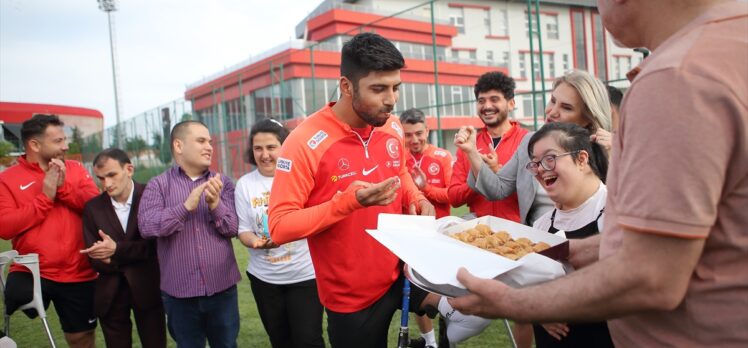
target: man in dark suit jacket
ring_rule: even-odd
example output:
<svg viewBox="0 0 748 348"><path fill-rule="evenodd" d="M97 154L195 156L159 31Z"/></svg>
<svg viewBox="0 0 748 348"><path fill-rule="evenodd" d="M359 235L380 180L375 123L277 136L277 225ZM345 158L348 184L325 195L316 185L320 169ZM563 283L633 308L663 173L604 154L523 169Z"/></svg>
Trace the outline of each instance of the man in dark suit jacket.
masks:
<svg viewBox="0 0 748 348"><path fill-rule="evenodd" d="M138 229L137 216L139 202L145 185L134 183L132 179L134 168L125 152L114 147L100 152L94 159L94 173L102 185L104 192L90 200L85 206L83 214L83 228L84 238L87 249L80 251L88 255L94 269L100 273L95 284L94 308L96 314L100 319L107 347L132 347L130 311L133 311L141 342L144 348L166 346L165 319L159 286L160 278L155 244L155 240L143 240Z"/></svg>

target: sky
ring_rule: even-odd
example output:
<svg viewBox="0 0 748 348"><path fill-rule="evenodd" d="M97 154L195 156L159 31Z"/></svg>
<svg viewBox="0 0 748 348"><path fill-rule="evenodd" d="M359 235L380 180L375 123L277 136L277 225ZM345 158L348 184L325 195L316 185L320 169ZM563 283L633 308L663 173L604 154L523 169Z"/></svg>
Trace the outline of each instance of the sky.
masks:
<svg viewBox="0 0 748 348"><path fill-rule="evenodd" d="M121 119L126 119L182 97L188 85L294 38L294 27L323 1L316 0L128 0L117 2L118 11L114 12L116 43L118 61ZM96 109L104 113L106 127L114 125L116 118L107 14L98 9L96 0L0 0L0 101L24 102L67 105Z"/></svg>

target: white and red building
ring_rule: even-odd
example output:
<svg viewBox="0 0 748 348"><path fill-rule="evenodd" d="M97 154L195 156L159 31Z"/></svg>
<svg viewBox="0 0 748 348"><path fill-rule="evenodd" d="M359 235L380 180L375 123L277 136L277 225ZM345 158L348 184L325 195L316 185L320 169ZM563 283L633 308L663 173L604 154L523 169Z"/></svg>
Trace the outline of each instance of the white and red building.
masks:
<svg viewBox="0 0 748 348"><path fill-rule="evenodd" d="M188 86L185 96L199 119L206 123L216 139L217 169L238 177L250 168L241 162L248 130L257 119L272 117L283 121L292 128L327 102L336 100L341 46L360 30L373 31L391 40L406 57L406 67L401 74L403 84L395 113L414 107L421 108L429 117L430 129L443 128L443 145L453 150L449 140L460 125L482 125L475 113L473 86L479 76L488 71L503 71L516 79L517 85L516 108L513 117L531 126L533 121L532 100L532 77L526 1L471 0L461 1L438 1L434 3L434 34L436 47L432 46L431 6L419 0L326 0L296 27L296 39ZM626 72L641 60L641 56L630 50L616 47L602 25L593 0L540 1L540 35L534 29L534 50L535 90L550 89L553 79L569 69L583 69L591 72L604 81L623 79ZM536 96L536 114L543 114L542 95ZM544 80L541 75L538 39L542 40L542 49ZM438 91L435 86L434 55L437 61ZM536 17L533 6L533 28Z"/></svg>

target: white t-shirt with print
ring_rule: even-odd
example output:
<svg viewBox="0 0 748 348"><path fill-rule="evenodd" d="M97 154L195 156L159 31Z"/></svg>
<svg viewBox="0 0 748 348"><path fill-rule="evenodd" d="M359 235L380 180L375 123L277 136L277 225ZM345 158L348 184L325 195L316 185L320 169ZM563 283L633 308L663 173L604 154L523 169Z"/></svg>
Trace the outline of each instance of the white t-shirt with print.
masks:
<svg viewBox="0 0 748 348"><path fill-rule="evenodd" d="M601 183L598 189L593 195L577 208L566 210L557 209L553 224L556 229L567 231L573 231L581 228L593 221L597 218L601 210L605 207L607 195L607 189L605 184ZM551 218L554 208L540 217L534 222L533 227L539 230L548 231L551 225ZM603 214L597 222L599 232L603 230L603 223L605 215Z"/></svg>
<svg viewBox="0 0 748 348"><path fill-rule="evenodd" d="M263 281L274 284L291 284L316 278L306 239L296 241L288 243L272 249L259 249L247 248L249 252L249 263L247 269L249 273ZM267 213L271 188L273 181L273 177L265 177L256 170L241 177L237 182L235 190L235 203L239 225L239 233L254 233L259 236L264 235L262 230L267 231Z"/></svg>

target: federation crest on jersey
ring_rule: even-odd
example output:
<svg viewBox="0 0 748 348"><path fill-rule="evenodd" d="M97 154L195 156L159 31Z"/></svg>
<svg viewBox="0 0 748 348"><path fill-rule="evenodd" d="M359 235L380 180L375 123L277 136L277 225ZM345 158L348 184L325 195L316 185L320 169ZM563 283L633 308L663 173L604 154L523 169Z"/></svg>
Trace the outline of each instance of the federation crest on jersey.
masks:
<svg viewBox="0 0 748 348"><path fill-rule="evenodd" d="M428 172L432 175L437 175L440 171L440 166L436 163L431 163L428 168Z"/></svg>
<svg viewBox="0 0 748 348"><path fill-rule="evenodd" d="M280 157L278 157L277 162L276 169L285 172L290 172L292 167L292 162L291 160Z"/></svg>
<svg viewBox="0 0 748 348"><path fill-rule="evenodd" d="M391 138L387 140L386 144L386 148L387 152L392 159L398 159L400 156L400 143L397 139L393 138Z"/></svg>
<svg viewBox="0 0 748 348"><path fill-rule="evenodd" d="M320 130L312 136L308 141L307 144L311 149L315 149L328 137L327 133L321 130Z"/></svg>
<svg viewBox="0 0 748 348"><path fill-rule="evenodd" d="M393 121L391 122L391 126L397 133L402 139L403 136L403 131L399 124L397 122Z"/></svg>

